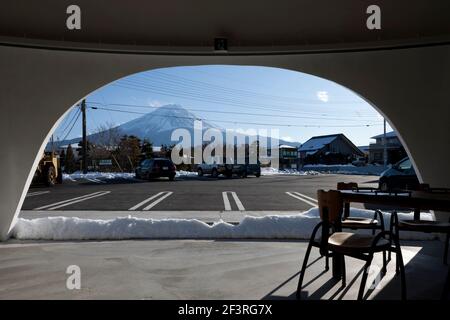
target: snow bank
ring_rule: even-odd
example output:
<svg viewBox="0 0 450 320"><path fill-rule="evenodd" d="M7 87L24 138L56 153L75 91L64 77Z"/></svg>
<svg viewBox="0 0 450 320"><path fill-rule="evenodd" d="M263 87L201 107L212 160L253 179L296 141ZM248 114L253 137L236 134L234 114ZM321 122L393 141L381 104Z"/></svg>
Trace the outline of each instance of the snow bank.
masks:
<svg viewBox="0 0 450 320"><path fill-rule="evenodd" d="M63 180L67 180L86 179L97 179L101 178L106 179L115 179L120 178L127 179L131 179L135 177L135 173L123 172L89 172L85 174L81 172L78 171L71 174L63 174Z"/></svg>
<svg viewBox="0 0 450 320"><path fill-rule="evenodd" d="M310 170L304 171L300 171L293 169L284 169L282 170L271 167L265 168L267 167L263 167L262 169L261 167L261 175L265 176L274 175L319 175L320 173L316 171Z"/></svg>
<svg viewBox="0 0 450 320"><path fill-rule="evenodd" d="M192 176L196 176L198 175L197 172L194 172L181 170L180 171L176 171L176 177Z"/></svg>
<svg viewBox="0 0 450 320"><path fill-rule="evenodd" d="M30 220L19 218L12 232L12 237L19 239L48 240L108 240L131 239L242 239L309 239L312 230L319 221L318 208L313 208L308 211L294 215L271 215L258 217L246 216L237 226L221 221L209 225L204 222L193 219L165 219L159 220L138 218L129 216L106 220L81 219L74 217L51 217L39 218ZM430 234L410 232L401 232L402 239L432 239L435 237ZM373 211L352 208L351 216L368 217L373 217ZM433 215L423 213L424 219L433 220ZM385 213L386 226L389 226L390 215ZM408 214L399 214L399 218L411 217L413 213ZM370 231L362 230L361 233Z"/></svg>
<svg viewBox="0 0 450 320"><path fill-rule="evenodd" d="M118 178L127 179L131 179L135 178L135 173L123 172L89 172L86 174L82 173L78 171L71 174L63 174L63 180L71 180L73 181L79 179L120 179ZM186 176L196 176L197 174L196 172L192 172L180 170L175 172L177 177Z"/></svg>
<svg viewBox="0 0 450 320"><path fill-rule="evenodd" d="M380 175L386 168L383 166L377 165L355 166L351 164L346 164L342 165L307 165L303 166L304 171L309 169L317 171L323 173L350 174L367 175Z"/></svg>

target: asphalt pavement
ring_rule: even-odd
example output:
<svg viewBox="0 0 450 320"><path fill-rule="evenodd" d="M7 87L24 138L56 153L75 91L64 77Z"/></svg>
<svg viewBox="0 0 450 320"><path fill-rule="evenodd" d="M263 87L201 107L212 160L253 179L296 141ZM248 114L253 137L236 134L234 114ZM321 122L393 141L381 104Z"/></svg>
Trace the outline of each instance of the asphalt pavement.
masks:
<svg viewBox="0 0 450 320"><path fill-rule="evenodd" d="M317 189L329 189L336 188L337 182L356 182L363 186L377 186L378 177L374 176L325 174L300 176L281 175L241 178L216 178L191 176L177 178L174 182L164 178L148 181L138 180L133 178L65 180L63 184L52 187L34 186L29 189L27 196L22 207L22 211L48 212L57 211L77 212L86 211L112 211L143 212L185 211L196 212L204 211L217 212L277 211L296 212L307 210L317 205L316 195Z"/></svg>

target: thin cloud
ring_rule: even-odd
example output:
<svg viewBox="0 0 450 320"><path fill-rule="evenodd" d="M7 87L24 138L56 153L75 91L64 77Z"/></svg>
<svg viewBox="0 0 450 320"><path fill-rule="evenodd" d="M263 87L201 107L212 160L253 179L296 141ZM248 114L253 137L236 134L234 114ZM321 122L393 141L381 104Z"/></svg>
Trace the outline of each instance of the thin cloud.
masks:
<svg viewBox="0 0 450 320"><path fill-rule="evenodd" d="M328 102L329 98L328 93L327 91L318 91L316 94L318 99L324 102Z"/></svg>

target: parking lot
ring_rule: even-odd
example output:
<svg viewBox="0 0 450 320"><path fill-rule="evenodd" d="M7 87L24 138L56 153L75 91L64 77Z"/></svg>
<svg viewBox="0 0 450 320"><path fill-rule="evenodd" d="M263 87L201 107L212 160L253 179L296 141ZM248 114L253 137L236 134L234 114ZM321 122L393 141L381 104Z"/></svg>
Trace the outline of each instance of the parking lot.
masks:
<svg viewBox="0 0 450 320"><path fill-rule="evenodd" d="M336 184L341 181L348 182L353 181L365 186L376 186L378 176L342 175L325 174L300 176L278 175L230 179L190 176L177 178L174 182L164 178L148 181L138 180L134 178L99 179L81 179L65 180L63 184L51 188L43 187L34 187L30 188L22 208L22 216L32 216L64 212L81 212L83 217L89 217L89 211L96 212L97 218L100 211L125 212L143 214L147 217L158 216L157 212L178 212L177 217L192 218L192 212L219 212L223 214L237 212L267 212L288 213L305 211L317 205L316 190L336 188Z"/></svg>

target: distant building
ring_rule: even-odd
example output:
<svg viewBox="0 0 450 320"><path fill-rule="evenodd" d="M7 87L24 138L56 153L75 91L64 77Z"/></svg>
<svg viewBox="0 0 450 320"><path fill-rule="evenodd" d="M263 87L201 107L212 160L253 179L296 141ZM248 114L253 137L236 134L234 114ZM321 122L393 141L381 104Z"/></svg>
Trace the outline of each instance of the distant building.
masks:
<svg viewBox="0 0 450 320"><path fill-rule="evenodd" d="M394 131L386 133L387 164L393 164L397 162L403 158L407 156L407 154L404 148L397 135ZM369 163L375 163L382 164L384 163L383 154L384 150L383 139L384 134L381 134L370 138L375 140L377 142L369 144Z"/></svg>
<svg viewBox="0 0 450 320"><path fill-rule="evenodd" d="M331 134L333 135L316 136L311 138L303 144L302 144L298 150L300 164L346 164L352 162L355 158L364 156L364 153L357 147L343 134Z"/></svg>
<svg viewBox="0 0 450 320"><path fill-rule="evenodd" d="M288 145L279 145L279 168L282 169L297 169L298 165L298 156L297 147L292 146Z"/></svg>
<svg viewBox="0 0 450 320"><path fill-rule="evenodd" d="M358 149L362 152L363 152L365 157L368 158L369 156L369 146L358 146Z"/></svg>

